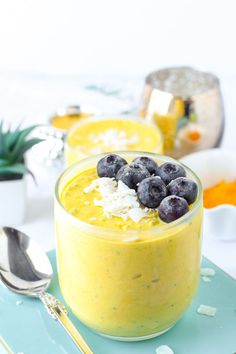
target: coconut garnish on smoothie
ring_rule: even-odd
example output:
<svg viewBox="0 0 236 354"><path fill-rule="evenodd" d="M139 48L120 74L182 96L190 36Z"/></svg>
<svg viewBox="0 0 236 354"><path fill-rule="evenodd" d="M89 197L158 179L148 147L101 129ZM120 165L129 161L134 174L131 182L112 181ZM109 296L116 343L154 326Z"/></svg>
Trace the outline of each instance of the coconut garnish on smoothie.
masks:
<svg viewBox="0 0 236 354"><path fill-rule="evenodd" d="M139 222L143 218L149 216L150 210L142 207L138 199L136 191L133 189L131 189L127 186L121 181L116 181L115 179L106 177L102 177L93 181L91 185L84 189L84 193L89 193L95 189L100 193L101 197L100 199L95 198L93 203L97 206L102 206L104 214L108 217L117 216L122 218L125 220L127 220L129 216L134 222Z"/></svg>
<svg viewBox="0 0 236 354"><path fill-rule="evenodd" d="M96 134L92 132L89 136L90 141L96 144L96 146L101 146L99 147L101 148L97 147L90 149L90 152L93 153L96 151L96 153L101 153L104 149L119 150L126 150L131 146L139 143L139 139L140 140L138 136L130 136L130 137L126 134L125 130L109 129L108 129L103 132L100 132Z"/></svg>
<svg viewBox="0 0 236 354"><path fill-rule="evenodd" d="M85 159L69 168L59 180L55 211L57 242L57 251L60 287L65 300L77 317L86 325L99 333L122 340L137 340L150 338L159 335L172 327L181 317L192 301L198 285L200 272L202 213L202 194L200 182L193 172L173 159L155 154L130 152L113 153Z"/></svg>
<svg viewBox="0 0 236 354"><path fill-rule="evenodd" d="M65 161L67 166L68 166L88 156L102 153L120 151L148 151L156 153L162 153L163 149L163 144L162 135L157 126L153 123L148 122L139 117L129 117L125 116L111 117L94 117L82 120L73 126L67 134L65 146Z"/></svg>
<svg viewBox="0 0 236 354"><path fill-rule="evenodd" d="M84 193L89 193L95 190L102 196L94 199L94 205L102 207L104 215L111 219L112 216L121 217L126 221L129 217L137 224L141 219L150 217L151 218L156 217L168 223L177 219L189 211L189 204L193 203L197 196L197 186L195 182L185 177L186 173L182 166L175 164L166 163L159 167L155 161L147 157L141 156L128 164L126 160L115 154L109 154L98 161L97 169L98 178L92 181L90 185L84 188Z"/></svg>

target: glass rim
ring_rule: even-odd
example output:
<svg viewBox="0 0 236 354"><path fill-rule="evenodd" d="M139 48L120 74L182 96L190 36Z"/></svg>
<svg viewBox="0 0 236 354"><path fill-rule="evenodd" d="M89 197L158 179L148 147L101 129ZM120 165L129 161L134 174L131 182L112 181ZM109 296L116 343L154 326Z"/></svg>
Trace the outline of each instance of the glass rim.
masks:
<svg viewBox="0 0 236 354"><path fill-rule="evenodd" d="M182 224L193 216L198 210L202 203L202 185L200 180L198 176L188 167L182 163L168 156L154 153L140 151L117 151L116 153L124 157L128 155L133 158L137 157L141 155L147 156L155 159L159 158L164 160L164 162L171 161L169 162L174 162L184 167L184 168L189 176L194 178L198 186L198 194L197 198L192 207L188 212L178 219L170 223L163 223L163 225L159 225L151 227L147 229L141 230L123 230L110 228L91 224L80 219L71 214L63 205L60 199L59 191L61 183L66 176L72 172L77 170L88 162L97 162L101 158L107 155L107 153L103 153L85 158L78 162L68 167L59 177L56 183L54 191L54 198L56 203L68 218L74 223L82 227L94 232L94 237L98 237L96 234L102 235L105 239L107 234L111 240L114 239L110 236L117 236L121 237L121 233L124 235L129 236L144 235L148 233L148 236L157 236L168 230L173 230Z"/></svg>
<svg viewBox="0 0 236 354"><path fill-rule="evenodd" d="M72 151L76 152L80 152L81 150L80 148L71 146L69 142L69 138L72 133L77 130L77 128L81 126L94 121L107 120L126 120L135 122L140 123L146 126L155 128L159 135L160 140L156 146L155 145L155 149L158 149L163 147L163 135L159 127L152 122L146 120L139 116L134 114L134 115L130 114L130 115L123 114L107 115L109 114L102 115L98 114L100 115L93 115L90 117L80 120L74 124L69 129L66 134L65 143L66 146ZM126 151L128 150L124 150L122 151ZM114 152L116 151L111 151Z"/></svg>

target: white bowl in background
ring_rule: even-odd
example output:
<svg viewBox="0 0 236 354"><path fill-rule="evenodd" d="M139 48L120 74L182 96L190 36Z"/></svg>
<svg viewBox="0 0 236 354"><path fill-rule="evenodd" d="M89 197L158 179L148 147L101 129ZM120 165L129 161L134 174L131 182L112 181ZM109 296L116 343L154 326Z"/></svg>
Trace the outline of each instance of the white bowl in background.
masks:
<svg viewBox="0 0 236 354"><path fill-rule="evenodd" d="M204 189L208 188L216 184L222 180L229 181L236 180L236 150L228 150L217 148L215 149L205 150L188 155L180 159L181 162L192 169L197 174L201 181ZM211 208L204 208L204 233L212 235L224 241L236 241L236 206L229 205L225 204Z"/></svg>

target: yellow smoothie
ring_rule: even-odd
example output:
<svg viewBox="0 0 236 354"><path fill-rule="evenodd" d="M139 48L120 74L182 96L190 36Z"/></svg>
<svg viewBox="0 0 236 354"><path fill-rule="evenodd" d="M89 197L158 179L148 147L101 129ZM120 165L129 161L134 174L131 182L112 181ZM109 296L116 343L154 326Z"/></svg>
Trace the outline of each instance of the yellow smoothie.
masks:
<svg viewBox="0 0 236 354"><path fill-rule="evenodd" d="M163 144L160 131L154 124L148 123L137 117L121 117L93 117L80 122L72 127L67 136L65 147L65 155L66 165L68 166L88 156L110 151L119 151L123 150L138 151L147 151L157 153L162 153Z"/></svg>
<svg viewBox="0 0 236 354"><path fill-rule="evenodd" d="M100 333L124 340L143 339L158 335L172 327L182 315L192 301L198 285L201 251L202 197L199 181L188 169L189 176L199 184L199 195L189 212L176 221L166 224L159 219L158 212L154 210L138 222L129 219L125 220L118 216L109 218L103 214L102 208L94 204L94 200L100 198L97 189L85 194L85 189L97 178L95 165L101 156L87 159L67 170L58 182L56 194L55 217L56 228L58 269L60 288L67 303L78 318L89 327ZM156 159L157 163L173 160L152 154L143 154ZM137 153L125 153L121 156L128 161L141 155Z"/></svg>

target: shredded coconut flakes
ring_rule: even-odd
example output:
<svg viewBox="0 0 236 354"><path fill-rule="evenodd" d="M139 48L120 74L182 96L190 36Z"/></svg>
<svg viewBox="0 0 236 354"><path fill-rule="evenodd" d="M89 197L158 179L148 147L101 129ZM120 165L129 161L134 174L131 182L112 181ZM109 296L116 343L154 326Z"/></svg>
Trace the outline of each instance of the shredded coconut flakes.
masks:
<svg viewBox="0 0 236 354"><path fill-rule="evenodd" d="M114 178L103 177L95 180L87 187L84 190L85 193L89 193L96 190L100 193L102 199L94 199L94 204L103 208L104 214L108 217L117 216L122 218L126 221L129 217L135 222L139 222L143 218L149 215L149 208L142 208L138 200L136 191L133 189L131 189L127 186L121 181L116 182Z"/></svg>
<svg viewBox="0 0 236 354"><path fill-rule="evenodd" d="M201 268L200 274L202 275L200 276L214 276L215 274L215 270L211 268Z"/></svg>
<svg viewBox="0 0 236 354"><path fill-rule="evenodd" d="M127 136L126 132L122 130L110 129L106 129L103 133L95 134L90 134L89 137L91 141L97 145L100 144L104 147L109 147L109 149L114 148L112 149L120 150L129 149L127 148L131 145L138 144L139 140L138 136L134 136L128 137ZM94 152L94 150L99 148L94 148L89 151Z"/></svg>
<svg viewBox="0 0 236 354"><path fill-rule="evenodd" d="M197 311L200 314L212 317L214 317L216 313L217 309L214 307L209 306L201 304L198 308Z"/></svg>
<svg viewBox="0 0 236 354"><path fill-rule="evenodd" d="M21 300L17 300L16 303L17 306L22 305L23 302Z"/></svg>
<svg viewBox="0 0 236 354"><path fill-rule="evenodd" d="M210 278L206 276L203 276L201 277L204 282L211 282L211 278Z"/></svg>
<svg viewBox="0 0 236 354"><path fill-rule="evenodd" d="M162 345L156 348L156 354L174 354L173 350L168 346L166 345Z"/></svg>

